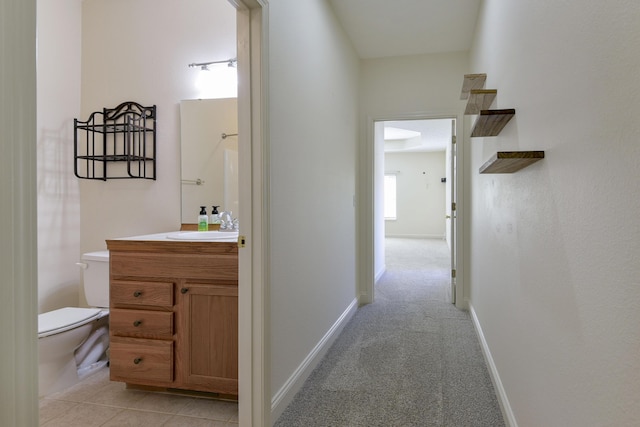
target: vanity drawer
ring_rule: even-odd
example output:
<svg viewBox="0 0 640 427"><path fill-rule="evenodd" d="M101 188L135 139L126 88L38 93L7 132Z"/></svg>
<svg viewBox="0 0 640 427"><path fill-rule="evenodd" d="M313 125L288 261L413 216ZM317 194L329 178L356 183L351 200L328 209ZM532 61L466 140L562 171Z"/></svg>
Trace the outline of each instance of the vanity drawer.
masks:
<svg viewBox="0 0 640 427"><path fill-rule="evenodd" d="M172 339L173 335L173 312L123 309L111 309L109 318L110 322L109 326L112 334L118 336L122 336L157 339Z"/></svg>
<svg viewBox="0 0 640 427"><path fill-rule="evenodd" d="M110 287L110 300L113 307L124 306L146 306L172 308L173 304L173 282L158 282L128 281L112 280Z"/></svg>
<svg viewBox="0 0 640 427"><path fill-rule="evenodd" d="M137 379L163 383L173 381L173 341L154 340L130 338L112 337L110 345L110 375L112 380L120 380L131 381Z"/></svg>

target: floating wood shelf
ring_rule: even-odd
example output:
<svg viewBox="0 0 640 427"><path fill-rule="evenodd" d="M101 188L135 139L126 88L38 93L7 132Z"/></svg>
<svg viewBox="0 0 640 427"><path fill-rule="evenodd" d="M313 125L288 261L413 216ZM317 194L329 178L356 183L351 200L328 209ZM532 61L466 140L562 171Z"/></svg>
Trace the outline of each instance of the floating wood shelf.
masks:
<svg viewBox="0 0 640 427"><path fill-rule="evenodd" d="M473 89L483 89L486 81L486 74L468 74L464 75L462 90L460 99L463 100L468 99L470 91Z"/></svg>
<svg viewBox="0 0 640 427"><path fill-rule="evenodd" d="M482 165L479 171L482 174L513 173L530 165L544 158L544 151L517 151L513 152L498 152L490 159Z"/></svg>
<svg viewBox="0 0 640 427"><path fill-rule="evenodd" d="M460 100L468 100L464 115L478 115L470 136L475 137L489 137L498 135L515 114L515 109L489 109L497 96L497 89L484 89L487 74L466 74L464 77ZM544 151L515 151L513 152L498 152L480 168L480 173L513 173L544 158Z"/></svg>
<svg viewBox="0 0 640 427"><path fill-rule="evenodd" d="M472 115L479 114L483 110L488 110L495 99L497 95L497 90L493 89L472 89L469 93L467 105L465 111L464 115Z"/></svg>
<svg viewBox="0 0 640 427"><path fill-rule="evenodd" d="M479 137L494 136L498 135L515 114L515 109L501 109L499 110L481 110L472 130L471 137Z"/></svg>

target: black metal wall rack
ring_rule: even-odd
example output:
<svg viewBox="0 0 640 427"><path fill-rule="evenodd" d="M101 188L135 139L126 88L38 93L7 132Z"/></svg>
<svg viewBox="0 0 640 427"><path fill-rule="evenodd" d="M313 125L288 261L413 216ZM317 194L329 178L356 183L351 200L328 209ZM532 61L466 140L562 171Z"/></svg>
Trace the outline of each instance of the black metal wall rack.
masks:
<svg viewBox="0 0 640 427"><path fill-rule="evenodd" d="M128 101L122 103L114 108L104 108L102 112L98 111L92 113L87 121L74 120L74 173L78 178L98 180L119 179L156 179L156 106L145 107L135 102Z"/></svg>

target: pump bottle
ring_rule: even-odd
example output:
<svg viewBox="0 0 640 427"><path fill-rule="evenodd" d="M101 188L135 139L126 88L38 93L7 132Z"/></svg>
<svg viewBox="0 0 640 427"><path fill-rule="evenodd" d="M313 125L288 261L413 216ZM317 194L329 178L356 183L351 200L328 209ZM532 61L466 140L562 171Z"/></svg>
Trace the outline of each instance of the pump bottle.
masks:
<svg viewBox="0 0 640 427"><path fill-rule="evenodd" d="M212 212L209 218L209 224L213 226L212 229L219 229L220 223L219 213L218 210L219 206L212 206Z"/></svg>
<svg viewBox="0 0 640 427"><path fill-rule="evenodd" d="M201 208L198 218L198 231L208 231L208 217L206 211L206 207L204 206L199 207Z"/></svg>

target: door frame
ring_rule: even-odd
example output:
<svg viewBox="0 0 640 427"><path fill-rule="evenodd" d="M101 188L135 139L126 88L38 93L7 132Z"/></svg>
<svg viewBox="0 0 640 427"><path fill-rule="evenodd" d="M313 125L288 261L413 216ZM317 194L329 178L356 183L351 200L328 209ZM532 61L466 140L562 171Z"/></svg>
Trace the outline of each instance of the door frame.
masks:
<svg viewBox="0 0 640 427"><path fill-rule="evenodd" d="M36 26L37 5L35 0L10 0L2 2L3 13L0 17L0 38L7 41L0 50L0 84L2 91L0 102L0 138L3 154L0 158L0 231L3 237L0 243L2 254L0 261L3 295L0 301L0 319L3 329L1 336L3 348L0 357L0 376L2 395L0 402L0 425L16 425L27 426L38 425L38 377L37 304L37 126L35 119L37 115Z"/></svg>
<svg viewBox="0 0 640 427"><path fill-rule="evenodd" d="M268 81L267 68L268 0L228 0L237 10L238 123L239 169L239 200L242 207L238 212L244 246L239 248L238 311L238 374L239 426L259 427L271 425L270 362L269 331L269 274L268 251L269 231L268 204L269 170L268 147L267 86L263 83Z"/></svg>
<svg viewBox="0 0 640 427"><path fill-rule="evenodd" d="M361 161L359 175L362 189L359 199L359 223L358 227L359 241L358 259L359 275L359 301L360 305L371 303L375 301L375 284L376 280L375 263L375 245L377 236L376 231L375 200L375 176L376 172L375 163L376 156L375 135L375 122L410 120L455 119L457 140L462 142L463 128L463 120L458 111L441 111L439 112L422 112L379 114L369 115L366 120L366 127L365 144L359 148ZM466 309L465 279L463 258L464 218L464 172L463 168L464 160L464 149L458 141L457 146L456 165L456 174L451 184L456 187L456 206L456 217L457 225L454 245L457 264L457 271L455 285L456 307Z"/></svg>

